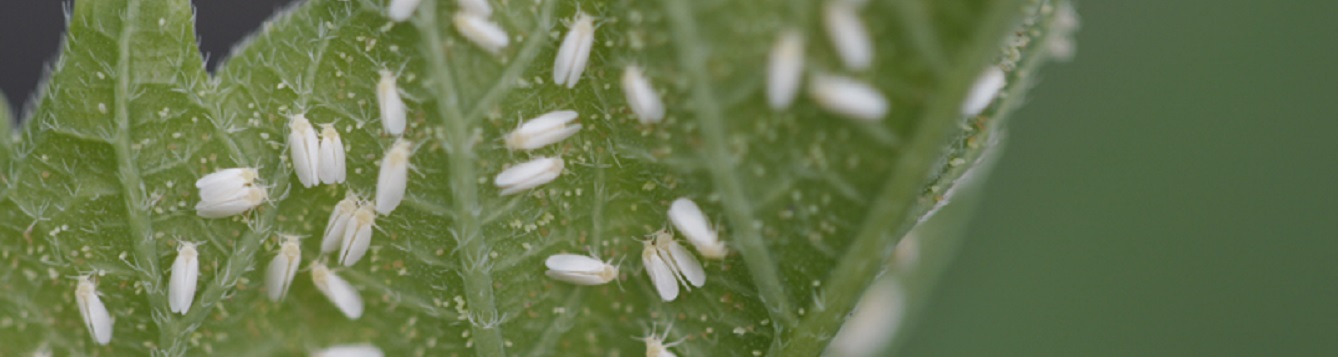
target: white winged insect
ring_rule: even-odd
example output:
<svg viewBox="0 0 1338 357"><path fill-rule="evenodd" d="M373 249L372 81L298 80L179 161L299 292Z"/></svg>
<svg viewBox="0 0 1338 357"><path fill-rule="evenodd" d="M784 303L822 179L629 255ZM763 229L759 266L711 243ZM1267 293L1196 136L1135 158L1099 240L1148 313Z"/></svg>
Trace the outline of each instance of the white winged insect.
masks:
<svg viewBox="0 0 1338 357"><path fill-rule="evenodd" d="M706 277L704 271L699 262L691 253L676 242L668 231L663 230L653 233L653 237L643 242L643 263L648 275L663 301L674 301L679 293L679 284L688 289L704 285Z"/></svg>
<svg viewBox="0 0 1338 357"><path fill-rule="evenodd" d="M397 83L397 78L395 73L385 69L378 71L380 78L377 85L377 97L384 131L391 136L398 136L404 133L406 125L406 107L400 95Z"/></svg>
<svg viewBox="0 0 1338 357"><path fill-rule="evenodd" d="M774 110L781 110L789 107L797 93L802 81L802 75L805 61L804 46L804 37L796 30L790 29L782 32L778 37L770 52L767 67L767 96L769 106Z"/></svg>
<svg viewBox="0 0 1338 357"><path fill-rule="evenodd" d="M646 343L646 357L676 357L677 355L668 349L682 343L687 338L680 339L676 341L666 343L665 341L668 337L668 335L672 329L672 323L661 333L656 333L654 327L649 335L639 338Z"/></svg>
<svg viewBox="0 0 1338 357"><path fill-rule="evenodd" d="M659 93L654 89L640 67L635 65L630 65L625 68L621 81L623 92L629 105L642 124L648 124L660 122L665 114L665 108Z"/></svg>
<svg viewBox="0 0 1338 357"><path fill-rule="evenodd" d="M337 203L331 214L324 233L321 245L321 252L325 253L332 252L340 248L343 236L348 223L352 218L354 213L362 203L359 197L349 192L344 199Z"/></svg>
<svg viewBox="0 0 1338 357"><path fill-rule="evenodd" d="M350 284L328 268L324 264L317 262L312 267L312 280L317 289L330 300L333 305L351 320L357 320L362 315L364 307L363 302L356 289Z"/></svg>
<svg viewBox="0 0 1338 357"><path fill-rule="evenodd" d="M472 13L483 17L487 17L491 15L493 11L492 7L488 2L488 0L457 0L459 9L465 12Z"/></svg>
<svg viewBox="0 0 1338 357"><path fill-rule="evenodd" d="M592 18L584 13L578 13L574 22L571 26L558 50L554 63L553 72L553 78L556 85L564 85L568 88L573 88L577 83L586 67L594 40L595 29Z"/></svg>
<svg viewBox="0 0 1338 357"><path fill-rule="evenodd" d="M255 207L267 200L267 194L264 188L254 184L255 179L259 176L254 168L228 168L209 174L196 181L196 186L199 190L201 201L196 205L197 214L202 217L209 218L220 218L235 215Z"/></svg>
<svg viewBox="0 0 1338 357"><path fill-rule="evenodd" d="M964 116L975 116L988 107L998 94L1001 89L1006 85L1006 80L1004 72L997 66L991 65L981 74L973 84L964 101L961 109Z"/></svg>
<svg viewBox="0 0 1338 357"><path fill-rule="evenodd" d="M279 251L267 266L265 284L269 298L276 302L282 300L286 295L301 262L301 250L298 237L285 235L281 244Z"/></svg>
<svg viewBox="0 0 1338 357"><path fill-rule="evenodd" d="M500 26L483 16L470 12L458 12L453 17L454 23L457 30L463 36L479 47L490 53L495 54L508 45L509 41L507 33Z"/></svg>
<svg viewBox="0 0 1338 357"><path fill-rule="evenodd" d="M90 334L99 345L105 345L109 343L113 333L113 322L108 311L98 295L95 284L91 280L91 275L84 275L78 277L75 295L81 316Z"/></svg>
<svg viewBox="0 0 1338 357"><path fill-rule="evenodd" d="M256 169L252 168L230 168L217 171L204 176L196 181L196 186L199 191L202 201L216 201L223 200L236 195L236 193L246 187L251 186L258 177L258 173Z"/></svg>
<svg viewBox="0 0 1338 357"><path fill-rule="evenodd" d="M848 69L857 70L867 69L873 62L873 47L870 35L858 15L856 5L848 1L835 0L826 2L823 11L823 22L830 40L834 45L841 60Z"/></svg>
<svg viewBox="0 0 1338 357"><path fill-rule="evenodd" d="M571 254L555 254L545 259L545 264L548 269L545 273L549 278L578 285L600 285L605 284L617 278L619 270L617 266L590 256Z"/></svg>
<svg viewBox="0 0 1338 357"><path fill-rule="evenodd" d="M320 136L318 166L318 175L321 183L330 184L344 183L346 177L345 150L340 135L333 125L329 124L323 124Z"/></svg>
<svg viewBox="0 0 1338 357"><path fill-rule="evenodd" d="M665 261L671 263L681 283L686 287L690 285L694 287L700 287L705 283L706 277L704 270L699 262L693 254L677 242L669 232L663 230L656 233L655 244L660 254Z"/></svg>
<svg viewBox="0 0 1338 357"><path fill-rule="evenodd" d="M370 207L363 205L354 212L345 228L344 234L342 240L339 261L343 266L352 266L358 262L365 254L369 247L373 232L377 215Z"/></svg>
<svg viewBox="0 0 1338 357"><path fill-rule="evenodd" d="M303 114L299 113L290 116L288 143L294 170L303 186L309 188L319 183L318 175L319 155L319 142L317 134L309 120Z"/></svg>
<svg viewBox="0 0 1338 357"><path fill-rule="evenodd" d="M404 139L398 139L387 152L381 164L376 187L375 207L377 212L381 214L388 214L394 211L402 201L404 197L408 178L408 170L412 153L412 143Z"/></svg>
<svg viewBox="0 0 1338 357"><path fill-rule="evenodd" d="M340 345L328 347L314 352L311 356L318 357L384 357L384 352L374 345L368 344L350 344L346 345Z"/></svg>
<svg viewBox="0 0 1338 357"><path fill-rule="evenodd" d="M402 22L408 20L409 18L415 11L421 2L421 0L392 0L387 7L387 17L396 22Z"/></svg>
<svg viewBox="0 0 1338 357"><path fill-rule="evenodd" d="M710 226L710 222L695 202L686 198L679 198L672 203L668 213L671 222L677 229L697 250L704 258L720 260L727 256L728 250L724 243L719 240L718 233Z"/></svg>
<svg viewBox="0 0 1338 357"><path fill-rule="evenodd" d="M197 286L199 271L199 254L196 247L199 243L187 242L180 242L177 255L171 268L169 287L169 307L171 312L186 314L192 305Z"/></svg>
<svg viewBox="0 0 1338 357"><path fill-rule="evenodd" d="M533 150L559 142L575 134L582 129L582 124L569 124L578 117L578 113L570 110L561 110L547 113L523 123L510 133L506 135L505 141L508 148L512 150Z"/></svg>
<svg viewBox="0 0 1338 357"><path fill-rule="evenodd" d="M882 93L870 85L848 77L824 74L819 74L812 77L810 92L816 102L825 109L836 114L853 119L872 122L882 120L889 110L890 105Z"/></svg>
<svg viewBox="0 0 1338 357"><path fill-rule="evenodd" d="M553 181L563 172L564 162L562 158L548 157L540 157L527 162L515 165L501 172L495 179L495 185L502 189L500 195L509 195L519 193Z"/></svg>
<svg viewBox="0 0 1338 357"><path fill-rule="evenodd" d="M675 300L679 293L679 284L673 266L662 257L652 240L643 241L642 261L643 266L654 287L662 300L667 302Z"/></svg>

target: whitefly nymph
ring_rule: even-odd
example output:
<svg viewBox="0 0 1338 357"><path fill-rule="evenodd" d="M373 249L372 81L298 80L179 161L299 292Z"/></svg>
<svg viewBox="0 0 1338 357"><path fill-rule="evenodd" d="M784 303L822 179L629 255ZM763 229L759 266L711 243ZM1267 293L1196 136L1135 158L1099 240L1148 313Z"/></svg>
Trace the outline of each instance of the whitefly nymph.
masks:
<svg viewBox="0 0 1338 357"><path fill-rule="evenodd" d="M113 333L113 322L109 313L99 296L95 285L92 281L90 275L78 276L75 294L77 304L85 326L96 343L100 345L105 345L109 343Z"/></svg>
<svg viewBox="0 0 1338 357"><path fill-rule="evenodd" d="M578 123L572 123L578 116L577 112L569 110L561 110L547 113L523 123L510 133L506 135L505 141L507 146L510 150L533 150L559 142L581 131L582 125Z"/></svg>
<svg viewBox="0 0 1338 357"><path fill-rule="evenodd" d="M595 28L592 17L584 13L578 13L575 20L565 36L559 48L554 62L553 73L553 79L555 84L569 88L573 88L579 81L582 74L585 70L594 41Z"/></svg>
<svg viewBox="0 0 1338 357"><path fill-rule="evenodd" d="M545 265L548 269L545 273L549 278L578 285L600 285L605 284L617 278L619 270L617 266L590 256L571 254L555 254L545 259Z"/></svg>
<svg viewBox="0 0 1338 357"><path fill-rule="evenodd" d="M652 86L640 67L636 65L630 65L625 68L621 81L623 92L630 107L637 116L641 123L648 124L660 122L665 116L665 107L658 92Z"/></svg>
<svg viewBox="0 0 1338 357"><path fill-rule="evenodd" d="M688 198L679 198L672 202L668 215L673 225L698 251L704 258L720 260L724 258L729 251L723 242L719 240L718 233L711 227L708 219L703 213L697 204Z"/></svg>
<svg viewBox="0 0 1338 357"><path fill-rule="evenodd" d="M848 118L864 121L879 121L883 119L890 109L890 104L880 91L868 84L848 77L826 74L817 74L812 77L810 86L810 93L814 100L823 108L838 115Z"/></svg>
<svg viewBox="0 0 1338 357"><path fill-rule="evenodd" d="M185 315L192 305L196 290L199 273L199 254L196 248L197 243L187 242L181 242L176 257L172 266L169 281L169 311Z"/></svg>
<svg viewBox="0 0 1338 357"><path fill-rule="evenodd" d="M500 195L509 195L519 193L551 182L562 174L564 167L563 159L556 157L540 157L530 161L512 166L499 174L494 181L496 186L501 189Z"/></svg>

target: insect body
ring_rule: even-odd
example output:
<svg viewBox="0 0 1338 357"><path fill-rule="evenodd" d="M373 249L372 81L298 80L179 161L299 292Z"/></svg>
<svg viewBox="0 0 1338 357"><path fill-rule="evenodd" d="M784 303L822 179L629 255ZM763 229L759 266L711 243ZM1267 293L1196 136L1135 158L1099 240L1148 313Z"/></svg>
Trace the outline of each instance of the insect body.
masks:
<svg viewBox="0 0 1338 357"><path fill-rule="evenodd" d="M777 39L771 50L767 66L767 92L768 104L772 109L777 110L788 108L797 93L801 83L805 58L804 53L804 41L802 35L795 30L785 30Z"/></svg>
<svg viewBox="0 0 1338 357"><path fill-rule="evenodd" d="M312 356L319 357L384 357L384 352L375 346L370 344L352 344L348 345L341 345L333 346L314 352Z"/></svg>
<svg viewBox="0 0 1338 357"><path fill-rule="evenodd" d="M487 17L491 15L493 11L492 7L488 2L488 0L458 0L458 6L460 10L478 15L483 17Z"/></svg>
<svg viewBox="0 0 1338 357"><path fill-rule="evenodd" d="M561 174L564 168L564 162L561 158L541 157L536 159L510 167L499 174L495 179L495 185L502 189L501 195L509 195L519 193L553 181Z"/></svg>
<svg viewBox="0 0 1338 357"><path fill-rule="evenodd" d="M825 27L831 41L835 47L840 58L846 67L853 70L865 70L872 64L873 56L873 46L869 33L860 19L854 4L849 1L828 1L823 10L823 18Z"/></svg>
<svg viewBox="0 0 1338 357"><path fill-rule="evenodd" d="M578 117L578 113L570 110L562 110L548 113L525 122L506 136L506 146L512 150L533 150L559 142L575 134L583 127L579 124L568 124Z"/></svg>
<svg viewBox="0 0 1338 357"><path fill-rule="evenodd" d="M365 254L369 247L370 242L375 224L376 214L370 207L364 205L358 208L353 214L349 220L345 228L342 240L339 258L340 263L344 266L351 266L357 263Z"/></svg>
<svg viewBox="0 0 1338 357"><path fill-rule="evenodd" d="M985 109L992 102L999 92L1006 84L1005 73L997 66L989 66L980 76L973 85L962 105L962 114L965 116L975 116Z"/></svg>
<svg viewBox="0 0 1338 357"><path fill-rule="evenodd" d="M554 63L553 76L555 84L564 85L568 88L573 88L579 81L587 63L594 40L595 28L591 17L583 13L579 13L574 24L570 28L558 50Z"/></svg>
<svg viewBox="0 0 1338 357"><path fill-rule="evenodd" d="M377 96L383 129L388 135L397 136L403 134L406 126L406 109L399 92L397 85L397 79L396 74L388 70L381 70L378 72L380 76L377 87Z"/></svg>
<svg viewBox="0 0 1338 357"><path fill-rule="evenodd" d="M326 253L339 249L348 223L352 218L353 214L358 208L362 204L357 196L349 194L346 198L337 203L328 221L323 237L321 245L321 252Z"/></svg>
<svg viewBox="0 0 1338 357"><path fill-rule="evenodd" d="M391 1L387 8L387 17L396 22L402 22L407 20L415 11L421 2L421 0L391 0Z"/></svg>
<svg viewBox="0 0 1338 357"><path fill-rule="evenodd" d="M296 236L285 236L278 253L271 261L267 267L265 284L269 298L273 301L280 301L285 297L301 262L301 249Z"/></svg>
<svg viewBox="0 0 1338 357"><path fill-rule="evenodd" d="M332 125L327 124L322 127L319 149L318 170L318 175L321 183L330 184L336 184L344 182L346 176L345 157L345 151L340 136L337 131Z"/></svg>
<svg viewBox="0 0 1338 357"><path fill-rule="evenodd" d="M691 243L695 246L698 252L708 259L722 259L727 255L728 251L724 243L719 240L718 233L710 227L709 221L698 206L688 198L679 198L672 203L668 215L670 220L680 233Z"/></svg>
<svg viewBox="0 0 1338 357"><path fill-rule="evenodd" d="M546 258L545 265L549 270L545 274L553 279L579 285L599 285L607 283L617 278L619 267L589 256L570 254L557 254Z"/></svg>
<svg viewBox="0 0 1338 357"><path fill-rule="evenodd" d="M643 264L652 282L663 301L674 301L678 295L680 284L687 289L704 285L706 277L704 271L699 262L690 252L674 241L672 235L666 231L660 231L653 233L654 237L643 242L644 247L642 252Z"/></svg>
<svg viewBox="0 0 1338 357"><path fill-rule="evenodd" d="M848 77L820 74L812 77L810 91L815 101L821 106L829 111L848 118L864 121L880 121L886 115L890 108L890 104L877 89L867 84Z"/></svg>
<svg viewBox="0 0 1338 357"><path fill-rule="evenodd" d="M464 37L486 51L495 54L507 46L509 42L507 33L499 26L485 17L471 12L459 12L453 16L455 27Z"/></svg>
<svg viewBox="0 0 1338 357"><path fill-rule="evenodd" d="M199 270L198 252L196 248L197 243L181 242L177 256L172 266L169 287L169 305L170 311L179 313L184 315L192 305L197 286Z"/></svg>
<svg viewBox="0 0 1338 357"><path fill-rule="evenodd" d="M312 280L317 289L324 295L348 318L354 320L360 318L364 308L362 300L353 286L333 272L328 269L325 265L318 262L312 266Z"/></svg>
<svg viewBox="0 0 1338 357"><path fill-rule="evenodd" d="M196 181L196 186L200 192L201 200L196 206L197 214L202 217L209 218L220 218L232 216L253 208L264 202L267 198L267 193L264 188L254 184L257 174L255 170L250 168L229 168L207 175Z"/></svg>
<svg viewBox="0 0 1338 357"><path fill-rule="evenodd" d="M377 212L383 214L390 214L402 202L406 189L408 176L408 168L412 151L412 143L404 139L400 139L395 142L382 161L377 183L375 206Z"/></svg>
<svg viewBox="0 0 1338 357"><path fill-rule="evenodd" d="M112 336L113 328L112 320L108 311L98 295L96 287L88 275L78 277L75 295L81 316L90 334L99 345L105 345L109 343Z"/></svg>
<svg viewBox="0 0 1338 357"><path fill-rule="evenodd" d="M624 71L621 82L625 97L631 108L643 124L655 123L661 121L665 114L665 107L657 91L653 88L640 67L635 65L629 65Z"/></svg>
<svg viewBox="0 0 1338 357"><path fill-rule="evenodd" d="M318 175L319 153L319 142L317 138L317 134L308 120L303 114L295 114L290 117L288 142L293 166L295 172L304 187L311 187L319 183Z"/></svg>

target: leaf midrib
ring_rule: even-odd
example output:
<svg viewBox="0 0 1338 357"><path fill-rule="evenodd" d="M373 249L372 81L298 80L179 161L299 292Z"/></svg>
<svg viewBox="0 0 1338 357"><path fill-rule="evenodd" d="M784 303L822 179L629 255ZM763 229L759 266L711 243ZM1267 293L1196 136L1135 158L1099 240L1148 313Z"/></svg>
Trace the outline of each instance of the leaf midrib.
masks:
<svg viewBox="0 0 1338 357"><path fill-rule="evenodd" d="M460 100L457 86L447 58L441 33L445 28L438 25L436 3L430 1L421 5L412 21L420 33L420 47L427 60L430 81L438 95L437 113L446 128L441 136L449 163L449 185L453 200L449 209L455 225L453 233L457 243L458 265L469 310L469 317L473 347L478 356L505 356L504 338L500 327L505 317L497 311L487 245L482 238L482 206L479 200L471 124L480 119L489 107L493 106L534 60L546 38L543 34L552 24L554 1L545 2L544 12L540 20L530 32L526 42L513 61L507 65L495 83L466 115L460 109Z"/></svg>
<svg viewBox="0 0 1338 357"><path fill-rule="evenodd" d="M158 263L157 241L153 236L153 227L148 215L148 207L143 206L144 200L143 183L132 147L131 126L128 106L132 74L130 68L132 41L137 30L135 24L139 20L140 0L129 0L117 39L116 82L113 92L114 120L117 127L116 135L111 142L117 161L118 177L122 187L127 221L134 250L135 271L140 273L140 278L150 305L163 342L167 341L168 330L164 328L171 321L171 315L167 310L166 293L160 284L162 271Z"/></svg>
<svg viewBox="0 0 1338 357"><path fill-rule="evenodd" d="M731 238L745 262L754 284L758 287L760 300L764 303L771 318L779 322L776 328L792 327L797 321L770 252L754 224L753 209L744 193L731 160L734 156L729 150L723 116L708 75L705 71L707 54L697 30L698 26L686 1L678 0L662 0L671 25L672 37L678 50L677 59L690 78L693 105L701 126L705 152L697 155L706 162L715 188L719 191L732 230L736 232ZM780 343L779 333L773 341L773 347Z"/></svg>

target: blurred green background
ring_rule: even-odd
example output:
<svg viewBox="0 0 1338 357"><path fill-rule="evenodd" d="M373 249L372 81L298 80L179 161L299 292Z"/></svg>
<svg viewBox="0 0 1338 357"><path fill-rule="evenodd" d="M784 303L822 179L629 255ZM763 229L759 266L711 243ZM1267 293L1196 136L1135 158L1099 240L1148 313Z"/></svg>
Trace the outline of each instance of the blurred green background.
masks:
<svg viewBox="0 0 1338 357"><path fill-rule="evenodd" d="M1082 21L1075 62L1047 66L1027 105L1013 116L1009 147L986 186L987 191L959 253L901 352L908 356L1338 356L1338 208L1338 148L1333 139L1338 133L1338 1L1169 1L1078 1Z"/></svg>

